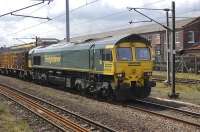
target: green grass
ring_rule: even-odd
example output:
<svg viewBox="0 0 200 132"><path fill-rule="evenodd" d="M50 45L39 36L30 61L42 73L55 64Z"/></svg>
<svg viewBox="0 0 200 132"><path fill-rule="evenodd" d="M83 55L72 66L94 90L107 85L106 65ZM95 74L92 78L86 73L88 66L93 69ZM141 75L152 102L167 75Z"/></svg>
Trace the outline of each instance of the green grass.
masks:
<svg viewBox="0 0 200 132"><path fill-rule="evenodd" d="M198 84L176 84L176 89L177 93L180 93L180 97L177 99L179 100L193 103L198 104L200 105L200 85ZM152 91L151 96L155 97L168 98L168 95L171 91L171 87L166 85L163 83L161 83L157 82L157 86L154 88L152 88Z"/></svg>
<svg viewBox="0 0 200 132"><path fill-rule="evenodd" d="M176 78L180 78L189 79L196 79L200 80L200 74L188 73L176 73ZM153 75L161 76L166 77L166 72L162 71L153 71Z"/></svg>
<svg viewBox="0 0 200 132"><path fill-rule="evenodd" d="M28 125L26 121L22 120L17 120L9 111L8 105L7 107L4 103L0 102L0 131L3 132L31 132L31 130Z"/></svg>

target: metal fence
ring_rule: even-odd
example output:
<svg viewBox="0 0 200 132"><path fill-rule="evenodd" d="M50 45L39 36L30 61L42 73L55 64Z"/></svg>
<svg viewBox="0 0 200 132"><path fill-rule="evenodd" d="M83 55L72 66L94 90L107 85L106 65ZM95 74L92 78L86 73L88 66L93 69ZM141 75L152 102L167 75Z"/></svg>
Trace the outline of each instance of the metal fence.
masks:
<svg viewBox="0 0 200 132"><path fill-rule="evenodd" d="M176 56L175 64L176 72L189 73L193 73L197 74L200 73L200 57L194 56ZM167 69L167 62L165 61L161 61L163 60L159 57L156 57L155 61L154 62L154 70L157 71L166 71Z"/></svg>
<svg viewBox="0 0 200 132"><path fill-rule="evenodd" d="M175 76L175 86L176 92L181 94L180 99L183 99L184 101L188 100L186 101L194 103L198 102L199 104L200 90L200 55L199 57L195 56L180 56L176 55L175 64L176 73ZM167 62L162 60L160 57L156 57L155 59L153 75L152 79L156 81L156 88L153 88L152 91L151 96L154 96L159 97L157 96L163 97L163 94L171 94L172 88L175 88L171 86L172 82L172 73L168 74L166 68L167 70Z"/></svg>

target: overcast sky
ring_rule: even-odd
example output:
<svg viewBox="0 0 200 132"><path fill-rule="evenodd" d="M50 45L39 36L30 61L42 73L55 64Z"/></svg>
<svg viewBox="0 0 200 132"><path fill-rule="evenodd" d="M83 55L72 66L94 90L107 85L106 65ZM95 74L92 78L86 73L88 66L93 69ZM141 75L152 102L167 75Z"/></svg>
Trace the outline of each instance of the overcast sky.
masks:
<svg viewBox="0 0 200 132"><path fill-rule="evenodd" d="M171 8L171 0L106 0L69 0L70 8L70 30L71 36L77 36L94 33L108 31L131 26L138 26L135 24L130 25L128 22L132 20L137 21L144 20L148 20L135 12L129 12L126 7L135 7L158 8ZM62 40L65 36L65 0L55 0L49 4L46 2L43 4L15 13L17 14L30 15L40 17L48 17L53 19L51 21L36 19L19 17L8 15L0 18L0 46L5 45L9 46L16 44L20 44L31 40L17 40L14 38L32 38L36 36L43 37L54 37ZM200 16L200 0L175 0L176 4L176 16ZM0 0L0 14L2 14L31 5L32 4L37 3L37 1L29 0ZM146 14L150 16L159 21L165 20L165 13L161 11L142 11ZM85 6L85 4L90 2L94 2Z"/></svg>

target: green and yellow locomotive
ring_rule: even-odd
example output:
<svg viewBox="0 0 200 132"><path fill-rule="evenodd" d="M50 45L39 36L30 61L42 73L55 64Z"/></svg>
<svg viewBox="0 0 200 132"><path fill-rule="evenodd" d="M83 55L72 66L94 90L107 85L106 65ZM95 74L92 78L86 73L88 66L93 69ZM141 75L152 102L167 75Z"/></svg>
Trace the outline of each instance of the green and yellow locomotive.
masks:
<svg viewBox="0 0 200 132"><path fill-rule="evenodd" d="M151 91L151 87L155 86L155 82L151 80L152 73L153 63L151 59L151 47L149 42L145 39L138 35L131 35L124 37L112 37L106 38L99 40L89 40L82 43L68 43L64 42L52 45L46 47L42 47L42 46L34 48L29 51L28 63L29 71L28 75L33 79L44 80L44 81L48 80L49 76L54 76L58 75L62 76L66 78L66 86L69 87L74 88L78 90L96 94L107 97L113 95L119 99L136 98L136 97L143 98L149 96Z"/></svg>

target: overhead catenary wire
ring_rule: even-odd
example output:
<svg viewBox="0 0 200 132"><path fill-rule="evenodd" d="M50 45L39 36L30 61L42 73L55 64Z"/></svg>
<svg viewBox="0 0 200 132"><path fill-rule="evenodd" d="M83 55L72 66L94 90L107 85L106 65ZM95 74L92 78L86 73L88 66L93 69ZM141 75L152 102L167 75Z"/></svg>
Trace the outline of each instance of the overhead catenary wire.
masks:
<svg viewBox="0 0 200 132"><path fill-rule="evenodd" d="M27 6L16 10L5 13L1 15L0 16L1 17L8 15L12 15L10 14L15 13L29 8L42 4L46 1L50 1L48 0L42 0L42 2L41 2Z"/></svg>
<svg viewBox="0 0 200 132"><path fill-rule="evenodd" d="M121 24L116 26L113 26L109 27L110 28L108 29L108 27L101 28L102 27L97 27L97 29L100 29L105 31L105 28L107 32L111 32L115 30L122 30L129 27L133 27L131 25L126 22L125 24ZM72 34L73 35L71 36L76 35L75 38L77 36L81 36L85 35L89 33L92 34L91 31L87 31L87 32L78 33ZM99 32L92 32L96 34L103 32L101 31ZM158 17L158 19L163 18L165 17ZM153 21L149 21L147 22L151 22ZM111 29L110 31L109 29Z"/></svg>
<svg viewBox="0 0 200 132"><path fill-rule="evenodd" d="M29 13L30 15L35 12L40 10L41 9L46 6L49 5L49 1L48 3L42 5L35 9ZM25 17L21 18L21 20L16 21L15 24L16 24L27 18L28 17ZM42 3L48 0L45 0L37 4L40 5L40 3ZM6 34L6 36L10 35L12 34ZM33 6L29 6L27 7L32 7ZM28 8L26 7L25 7L26 10ZM12 15L13 10L11 13ZM19 10L20 9L16 10L19 11ZM49 0L52 1L54 0ZM40 1L42 0L38 0ZM25 8L23 8L23 9L24 9ZM21 9L20 10L21 12ZM15 12L15 11L14 10L14 12ZM4 13L4 15L5 15L5 14Z"/></svg>
<svg viewBox="0 0 200 132"><path fill-rule="evenodd" d="M13 33L7 34L10 35L11 35L19 33L27 30L38 26L44 24L57 18L61 17L65 15L65 12L64 14L60 14L56 16L51 18L51 20L45 21L38 24L35 24L28 27L22 29ZM80 6L76 8L70 10L70 12L75 12L73 11L79 10L79 9L94 3L98 1L99 1L101 0L97 0L90 2Z"/></svg>
<svg viewBox="0 0 200 132"><path fill-rule="evenodd" d="M83 24L88 23L86 24L91 23L93 22L104 18L111 17L122 14L128 11L125 9L126 10L120 11L106 15L94 18L93 20L90 20L90 22L81 22L80 25ZM160 0L153 2L144 4L143 7L147 5L149 6L150 5L158 3L162 1L167 1L165 0ZM74 25L78 25L80 24L76 24Z"/></svg>
<svg viewBox="0 0 200 132"><path fill-rule="evenodd" d="M31 12L31 14L41 9L47 5L48 5L48 3L44 5L43 5L40 7L36 9L29 13L30 14ZM22 20L27 19L27 17L23 17L22 19L16 22L17 23L21 22ZM28 28L24 30L29 30L27 29L31 28L31 25L30 27L26 27ZM8 35L12 35L13 34L8 34ZM26 41L22 42L25 43L25 42ZM36 36L35 34L34 36ZM19 41L19 40L18 39L18 41ZM7 35L6 35L6 36L7 36Z"/></svg>
<svg viewBox="0 0 200 132"><path fill-rule="evenodd" d="M9 34L6 35L9 35L16 34L20 32L25 31L27 30L35 27L41 25L50 21L51 21L51 19L46 21L45 21L38 24L35 24L25 28L13 33Z"/></svg>
<svg viewBox="0 0 200 132"><path fill-rule="evenodd" d="M98 17L97 17L93 20L92 20L89 22L84 22L76 24L73 24L73 26L84 24L87 24L94 23L94 22L104 18L111 17L115 16L120 15L126 12L128 13L127 10L122 10L124 11L120 11L106 15ZM127 26L129 25L126 24L122 24L124 25L119 25L115 27L118 28L121 26L124 26L122 27ZM53 31L54 30L49 30L45 32L48 33L49 31ZM73 35L77 35L77 33L75 34L71 34ZM85 33L87 33L86 31Z"/></svg>
<svg viewBox="0 0 200 132"><path fill-rule="evenodd" d="M89 5L97 2L101 0L97 0L93 1L88 3L88 2L85 4L71 10L69 11L72 12L73 12L82 8ZM33 28L42 24L47 23L45 22L41 22L41 23L30 26L26 28L24 28L24 30L25 30ZM52 18L53 19L64 16L65 14L66 13L62 14ZM159 2L163 0L161 0L157 1L149 4L154 4ZM12 33L13 34L19 33L19 32L23 31L23 28L22 30ZM110 16L109 14L107 17Z"/></svg>
<svg viewBox="0 0 200 132"><path fill-rule="evenodd" d="M42 22L38 24L33 25L18 31L10 34L8 35L14 34L18 34L16 33L22 32L27 30L38 26L42 24L44 24L57 18L61 17L65 15L65 13L61 14L52 18L53 19L45 22ZM73 12L80 9L84 7L95 3L101 0L96 0L91 2L90 2L80 6L76 8L70 10L70 12ZM159 1L156 1L151 3L145 4L142 6L149 5L147 6L158 3L162 1L164 0L157 0ZM109 17L113 15L117 15L118 13L122 13L123 12L119 12L117 13L115 14L115 13L105 16L101 17L101 19L107 17ZM165 0L163 1L167 1ZM98 19L100 19L99 17Z"/></svg>
<svg viewBox="0 0 200 132"><path fill-rule="evenodd" d="M82 36L85 35L89 33L92 34L91 31L87 31L89 32L76 33L71 35L75 37L77 36ZM125 24L121 24L117 26L113 26L109 28L114 29L116 30L118 28L128 26L127 23ZM100 32L95 32L95 34L102 33ZM106 29L107 29L107 27L103 28ZM102 28L101 27L101 29L102 29ZM76 35L76 36L75 36L75 35Z"/></svg>
<svg viewBox="0 0 200 132"><path fill-rule="evenodd" d="M47 17L40 17L28 15L16 14L11 13L11 15L15 16L26 17L32 18L43 19L51 20L51 18Z"/></svg>
<svg viewBox="0 0 200 132"><path fill-rule="evenodd" d="M11 34L16 34L27 30L38 26L46 23L49 22L49 21L45 22L42 22L38 24L35 24L26 28L25 27L23 31L23 29L13 33ZM100 19L106 18L107 17L111 17L113 15L114 17L115 13L113 13L107 16L99 17L94 19L93 21L88 22L89 23L94 23L92 22L99 20ZM88 4L84 6L83 5L79 7L75 8L69 11L72 12L78 10L88 5ZM65 15L65 13L63 14L61 14L55 17L52 18L55 19L56 19ZM154 4L155 4L163 1L164 0L161 0L157 1L151 3ZM144 5L143 6L147 5L148 6L152 4L150 3ZM91 4L97 2L98 1L100 0L98 0L96 1L94 2L94 0ZM127 25L126 24L122 25L123 26L125 25L126 27L128 25L128 23L127 21ZM82 22L81 25L83 23L87 23L87 22ZM120 25L118 26L115 27L117 27L122 26ZM114 26L110 27L113 28ZM115 14L118 15L118 13ZM74 25L79 25L77 24L76 24ZM109 28L107 27L106 27L107 29ZM76 34L78 34L77 32ZM95 19L96 19L98 19L96 20Z"/></svg>
<svg viewBox="0 0 200 132"><path fill-rule="evenodd" d="M87 4L84 4L78 7L71 10L69 11L72 12L73 12L87 6L100 1L102 0L93 0L95 1L87 2L85 3Z"/></svg>
<svg viewBox="0 0 200 132"><path fill-rule="evenodd" d="M71 34L74 35L78 35L76 36L81 35L79 36L89 33L91 34L91 31L87 31L89 32L77 33ZM132 23L146 22L153 22L151 20L149 21L142 21L134 22ZM192 18L190 17L175 17L178 18ZM126 24L117 26L116 27L116 28L120 26L126 26ZM107 26L103 28L100 29L107 29L109 31ZM110 27L109 30L110 29L114 30L112 29L115 28L115 26L113 27ZM158 17L161 18L166 18L164 17ZM145 8L140 8L143 9ZM88 22L91 23L93 22ZM160 10L159 8L158 10ZM166 7L166 9L167 9L167 8ZM152 8L152 10L153 10L153 9ZM156 8L156 10L157 10L157 9ZM180 14L179 13L179 15L180 15ZM82 24L82 23L81 22L81 24ZM77 24L76 23L76 25L77 25Z"/></svg>
<svg viewBox="0 0 200 132"><path fill-rule="evenodd" d="M121 11L107 15L106 15L102 17L97 17L96 19L89 22L84 22L80 23L80 25L82 24L86 24L93 23L93 22L98 20L101 19L108 17L110 17L121 14L127 11L128 10L123 10L125 11ZM167 0L157 0L159 1L155 1L150 3L145 3L141 8L145 6L149 6L155 4L166 1ZM110 29L116 28L114 29L121 27L119 26L125 27L123 26L128 26L128 21L127 24L126 24L115 26L110 27ZM74 33L76 34L71 34L74 35L81 35L81 33ZM108 29L108 27L104 27L104 29ZM86 33L91 33L89 31L87 32L83 32ZM79 24L75 24L75 25L79 25ZM152 21L147 21L150 22Z"/></svg>
<svg viewBox="0 0 200 132"><path fill-rule="evenodd" d="M72 24L75 25L88 24L92 23L98 20L102 20L101 19L115 16L122 14L128 11L126 10L122 10L124 11L121 11L113 13L106 15L98 17L97 17L94 19L88 22L83 22L76 24Z"/></svg>
<svg viewBox="0 0 200 132"><path fill-rule="evenodd" d="M47 3L43 5L42 5L39 7L30 12L29 15L31 15L36 12L40 10L46 6L50 4ZM23 18L19 19L19 21L16 21L15 24L20 22L28 18L26 17L21 17Z"/></svg>
<svg viewBox="0 0 200 132"><path fill-rule="evenodd" d="M49 4L48 3L46 4L45 4L34 10L29 13L30 15L35 12L39 10L45 6ZM25 19L27 18L25 17L24 17L20 19L15 22L15 24L20 22Z"/></svg>
<svg viewBox="0 0 200 132"><path fill-rule="evenodd" d="M129 27L133 27L133 26L127 23L123 24L122 24L115 26L111 26L108 30L108 27L100 28L102 27L97 27L98 30L99 28L104 30L105 28L106 30L106 32L111 32L115 30L122 30ZM76 33L72 34L72 36L77 37L78 36L82 36L88 34L88 33L93 34L93 33L90 32L92 31L86 31L88 32ZM157 17L154 19L163 19L166 17ZM96 34L103 32L101 31L99 32L94 32L94 34ZM148 21L149 23L153 21ZM109 30L110 29L112 30Z"/></svg>

